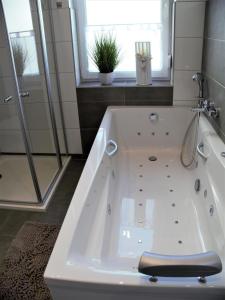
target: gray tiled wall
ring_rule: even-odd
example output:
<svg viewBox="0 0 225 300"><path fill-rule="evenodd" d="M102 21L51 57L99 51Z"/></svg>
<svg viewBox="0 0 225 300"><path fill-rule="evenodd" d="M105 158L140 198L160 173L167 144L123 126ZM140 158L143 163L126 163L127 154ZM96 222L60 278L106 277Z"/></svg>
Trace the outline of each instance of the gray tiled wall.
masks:
<svg viewBox="0 0 225 300"><path fill-rule="evenodd" d="M108 106L129 105L172 105L173 92L173 88L170 86L159 86L145 87L138 87L134 86L122 87L118 86L108 87L97 86L95 87L83 87L77 88L77 96L79 115L81 132L82 144L84 154L88 154L92 145L94 139L104 114Z"/></svg>
<svg viewBox="0 0 225 300"><path fill-rule="evenodd" d="M210 0L207 2L206 11L205 34L204 44L203 65L203 71L207 79L206 90L206 94L211 100L215 102L217 106L221 108L220 117L216 120L211 120L214 127L223 139L225 141L225 0Z"/></svg>

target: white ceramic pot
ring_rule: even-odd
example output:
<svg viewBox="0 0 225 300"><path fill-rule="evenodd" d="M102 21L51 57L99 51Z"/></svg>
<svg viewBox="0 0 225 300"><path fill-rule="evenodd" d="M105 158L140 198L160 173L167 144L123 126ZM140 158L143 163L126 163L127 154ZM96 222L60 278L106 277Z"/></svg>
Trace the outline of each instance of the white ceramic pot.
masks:
<svg viewBox="0 0 225 300"><path fill-rule="evenodd" d="M113 81L114 77L114 73L112 72L110 73L99 73L99 79L102 85L111 85Z"/></svg>

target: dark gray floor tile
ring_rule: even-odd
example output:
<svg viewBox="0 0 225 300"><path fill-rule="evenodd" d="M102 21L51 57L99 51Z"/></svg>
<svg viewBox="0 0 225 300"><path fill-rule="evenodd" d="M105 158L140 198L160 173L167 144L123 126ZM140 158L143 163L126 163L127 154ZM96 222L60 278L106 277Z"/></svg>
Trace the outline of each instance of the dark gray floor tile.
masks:
<svg viewBox="0 0 225 300"><path fill-rule="evenodd" d="M31 214L31 212L26 211L22 211L12 210L8 216L5 222L0 227L0 235L2 235L15 236L19 230L26 220L28 220Z"/></svg>
<svg viewBox="0 0 225 300"><path fill-rule="evenodd" d="M70 163L63 177L60 182L47 210L44 212L18 211L16 210L0 210L0 255L4 256L4 254L10 244L11 240L15 237L17 233L26 221L33 221L54 224L62 224L69 206L77 184L81 173L85 164L85 160L81 160L71 159Z"/></svg>
<svg viewBox="0 0 225 300"><path fill-rule="evenodd" d="M2 209L0 211L0 228L2 226L8 217L11 211L10 210L6 210Z"/></svg>
<svg viewBox="0 0 225 300"><path fill-rule="evenodd" d="M71 171L73 172L75 170L82 171L83 168L85 164L86 160L87 159L77 159L71 158L71 160L66 173L70 172Z"/></svg>
<svg viewBox="0 0 225 300"><path fill-rule="evenodd" d="M0 236L0 265L3 260L10 245L13 239L13 237L11 236Z"/></svg>
<svg viewBox="0 0 225 300"><path fill-rule="evenodd" d="M61 209L60 207L60 211L58 208L58 210L54 208L54 210L49 208L47 212L43 213L35 213L31 215L30 216L29 221L33 221L43 223L55 224L59 224L61 225L64 219L67 209Z"/></svg>

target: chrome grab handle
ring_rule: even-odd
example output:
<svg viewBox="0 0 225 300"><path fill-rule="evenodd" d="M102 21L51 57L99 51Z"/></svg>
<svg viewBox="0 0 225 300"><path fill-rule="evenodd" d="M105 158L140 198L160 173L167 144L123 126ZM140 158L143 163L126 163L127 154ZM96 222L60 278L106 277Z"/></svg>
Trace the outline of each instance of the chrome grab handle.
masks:
<svg viewBox="0 0 225 300"><path fill-rule="evenodd" d="M29 92L20 92L20 95L23 99L25 97L29 97L30 93L29 95Z"/></svg>
<svg viewBox="0 0 225 300"><path fill-rule="evenodd" d="M13 97L11 96L9 96L3 99L4 104L5 103L7 103L12 100L13 100Z"/></svg>
<svg viewBox="0 0 225 300"><path fill-rule="evenodd" d="M106 145L106 147L105 151L107 155L111 157L112 156L117 152L118 148L117 143L113 140L109 140ZM113 148L112 147L114 148L110 151L109 148Z"/></svg>
<svg viewBox="0 0 225 300"><path fill-rule="evenodd" d="M148 252L144 252L140 259L138 269L139 272L148 275L152 276L173 277L203 277L213 275L222 272L222 264L219 256L213 251L191 255L178 256L172 255L162 255Z"/></svg>
<svg viewBox="0 0 225 300"><path fill-rule="evenodd" d="M203 142L202 142L198 144L197 147L197 153L205 160L207 160L208 156L203 152L204 144Z"/></svg>

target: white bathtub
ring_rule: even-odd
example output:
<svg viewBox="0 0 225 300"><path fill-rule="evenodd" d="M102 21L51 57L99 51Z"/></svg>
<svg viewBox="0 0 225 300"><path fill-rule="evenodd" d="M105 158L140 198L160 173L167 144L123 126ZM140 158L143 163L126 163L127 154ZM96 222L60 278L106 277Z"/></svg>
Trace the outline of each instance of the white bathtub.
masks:
<svg viewBox="0 0 225 300"><path fill-rule="evenodd" d="M218 254L223 264L225 263L225 160L220 153L225 150L225 146L204 116L200 118L199 140L207 144L208 157L207 162L198 156L198 167L191 170L185 169L180 162L181 145L188 126L193 116L190 108L168 107L112 107L107 109L62 227L44 276L54 299L114 300L171 299L207 299L221 300L225 298L225 270L218 274L207 277L207 281L204 285L195 278L159 277L157 283L149 282L149 276L138 273L137 268L140 257L144 251L170 255L189 255L213 250ZM118 152L110 158L105 152L106 144L111 139L118 143ZM201 181L201 190L196 192L193 185L198 177ZM150 113L158 113L159 119L153 122L149 119ZM158 160L150 161L149 156L155 156Z"/></svg>

